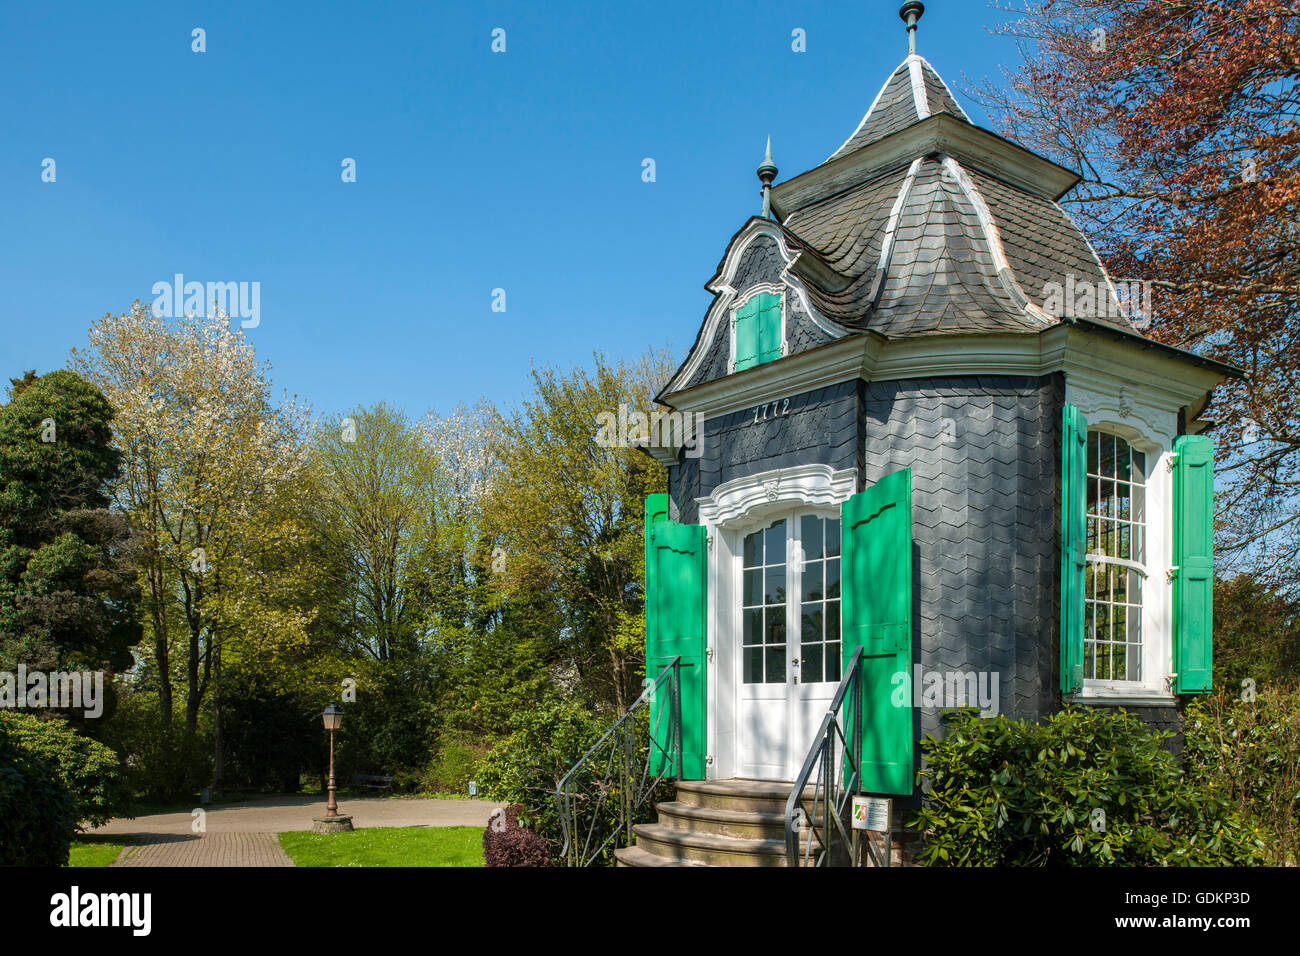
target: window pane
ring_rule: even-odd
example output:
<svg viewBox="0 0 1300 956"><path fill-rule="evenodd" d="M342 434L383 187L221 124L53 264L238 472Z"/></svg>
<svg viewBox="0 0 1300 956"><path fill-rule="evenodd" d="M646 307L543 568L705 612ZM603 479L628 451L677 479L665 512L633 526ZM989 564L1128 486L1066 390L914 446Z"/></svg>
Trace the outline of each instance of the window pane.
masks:
<svg viewBox="0 0 1300 956"><path fill-rule="evenodd" d="M804 683L819 682L824 679L823 666L823 644L813 644L803 649L803 656L801 664L801 676Z"/></svg>
<svg viewBox="0 0 1300 956"><path fill-rule="evenodd" d="M762 565L762 532L755 532L745 536L743 550L744 554L743 561L743 566L747 568Z"/></svg>
<svg viewBox="0 0 1300 956"><path fill-rule="evenodd" d="M801 640L805 643L822 641L823 637L823 624L822 607L820 603L804 605L802 611L802 619Z"/></svg>
<svg viewBox="0 0 1300 956"><path fill-rule="evenodd" d="M823 599L822 587L823 561L805 562L801 582L802 602L818 601Z"/></svg>
<svg viewBox="0 0 1300 956"><path fill-rule="evenodd" d="M825 662L826 670L826 680L838 682L841 676L840 670L842 650L839 642L827 642Z"/></svg>
<svg viewBox="0 0 1300 956"><path fill-rule="evenodd" d="M840 553L841 536L839 519L825 519L825 530L826 552L827 556L832 557L838 556Z"/></svg>
<svg viewBox="0 0 1300 956"><path fill-rule="evenodd" d="M829 641L838 641L840 637L841 611L839 601L829 601L826 605L825 619L826 625L826 639Z"/></svg>
<svg viewBox="0 0 1300 956"><path fill-rule="evenodd" d="M757 609L747 609L743 611L743 626L742 637L744 645L753 645L762 643L763 638L762 625L763 610Z"/></svg>
<svg viewBox="0 0 1300 956"><path fill-rule="evenodd" d="M762 604L762 587L763 569L743 570L742 602L744 606L756 606Z"/></svg>
<svg viewBox="0 0 1300 956"><path fill-rule="evenodd" d="M806 515L801 518L801 535L803 552L806 561L818 560L824 556L822 537L822 521L819 517L812 515Z"/></svg>
<svg viewBox="0 0 1300 956"><path fill-rule="evenodd" d="M786 521L782 519L775 522L764 532L765 546L764 563L770 565L784 565L786 561Z"/></svg>
<svg viewBox="0 0 1300 956"><path fill-rule="evenodd" d="M827 561L825 570L826 576L826 595L827 599L836 599L840 597L840 560L836 558Z"/></svg>
<svg viewBox="0 0 1300 956"><path fill-rule="evenodd" d="M743 678L745 683L763 683L762 669L763 665L763 648L759 646L743 648Z"/></svg>
<svg viewBox="0 0 1300 956"><path fill-rule="evenodd" d="M784 565L767 567L765 571L765 580L764 603L769 605L784 604L786 592L786 569Z"/></svg>
<svg viewBox="0 0 1300 956"><path fill-rule="evenodd" d="M786 679L786 651L784 647L768 647L766 651L766 666L765 683L783 683Z"/></svg>
<svg viewBox="0 0 1300 956"><path fill-rule="evenodd" d="M764 611L766 620L765 643L770 644L785 644L786 628L785 609L783 605L775 608L768 608Z"/></svg>

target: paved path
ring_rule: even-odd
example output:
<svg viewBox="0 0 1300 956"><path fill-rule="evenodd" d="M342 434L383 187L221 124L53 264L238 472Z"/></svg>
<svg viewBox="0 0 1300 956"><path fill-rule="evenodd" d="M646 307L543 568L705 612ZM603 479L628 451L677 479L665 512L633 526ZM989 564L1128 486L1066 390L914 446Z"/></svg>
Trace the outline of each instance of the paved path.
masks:
<svg viewBox="0 0 1300 956"><path fill-rule="evenodd" d="M124 867L225 867L229 866L290 867L295 865L280 846L274 833L218 833L179 835L152 834L142 837L142 844L125 847L113 866Z"/></svg>
<svg viewBox="0 0 1300 956"><path fill-rule="evenodd" d="M90 832L97 835L134 835L140 845L126 847L114 866L293 866L279 846L275 833L311 829L314 816L325 815L324 801L319 796L270 796L234 804L211 805L203 809L203 833L193 832L198 818L190 812L171 812L128 819L118 818ZM440 826L486 826L494 808L502 805L480 800L446 800L419 798L347 798L340 801L340 812L353 814L355 827Z"/></svg>

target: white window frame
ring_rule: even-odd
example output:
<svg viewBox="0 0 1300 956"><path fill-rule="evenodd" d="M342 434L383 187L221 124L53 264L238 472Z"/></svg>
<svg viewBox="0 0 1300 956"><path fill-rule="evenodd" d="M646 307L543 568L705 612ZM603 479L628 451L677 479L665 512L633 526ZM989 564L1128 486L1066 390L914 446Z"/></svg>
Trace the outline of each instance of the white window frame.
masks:
<svg viewBox="0 0 1300 956"><path fill-rule="evenodd" d="M1079 408L1088 423L1088 430L1116 434L1146 456L1144 578L1142 598L1142 679L1138 681L1084 679L1081 690L1068 699L1088 702L1149 706L1172 705L1177 701L1173 692L1172 587L1168 571L1173 565L1173 498L1172 449L1177 430L1177 417L1152 402L1145 402L1141 393L1128 384L1108 391L1067 383L1066 402Z"/></svg>

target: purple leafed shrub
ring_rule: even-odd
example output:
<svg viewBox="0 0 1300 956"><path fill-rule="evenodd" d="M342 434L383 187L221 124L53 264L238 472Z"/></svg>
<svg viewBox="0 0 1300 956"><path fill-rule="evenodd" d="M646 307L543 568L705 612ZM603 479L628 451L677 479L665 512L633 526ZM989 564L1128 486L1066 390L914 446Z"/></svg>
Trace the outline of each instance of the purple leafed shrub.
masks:
<svg viewBox="0 0 1300 956"><path fill-rule="evenodd" d="M543 867L551 865L551 857L545 842L541 837L519 824L518 817L523 808L517 804L512 804L504 810L495 809L482 838L486 865L490 867Z"/></svg>

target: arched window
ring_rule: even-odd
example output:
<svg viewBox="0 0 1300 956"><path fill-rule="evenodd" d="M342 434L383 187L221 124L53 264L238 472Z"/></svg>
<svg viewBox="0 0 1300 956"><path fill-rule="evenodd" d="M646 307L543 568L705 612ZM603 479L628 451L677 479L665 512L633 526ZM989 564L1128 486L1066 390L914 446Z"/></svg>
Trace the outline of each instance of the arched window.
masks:
<svg viewBox="0 0 1300 956"><path fill-rule="evenodd" d="M1092 428L1088 433L1087 456L1087 543L1085 591L1084 676L1085 680L1142 681L1143 617L1143 595L1147 574L1146 455L1120 436Z"/></svg>

